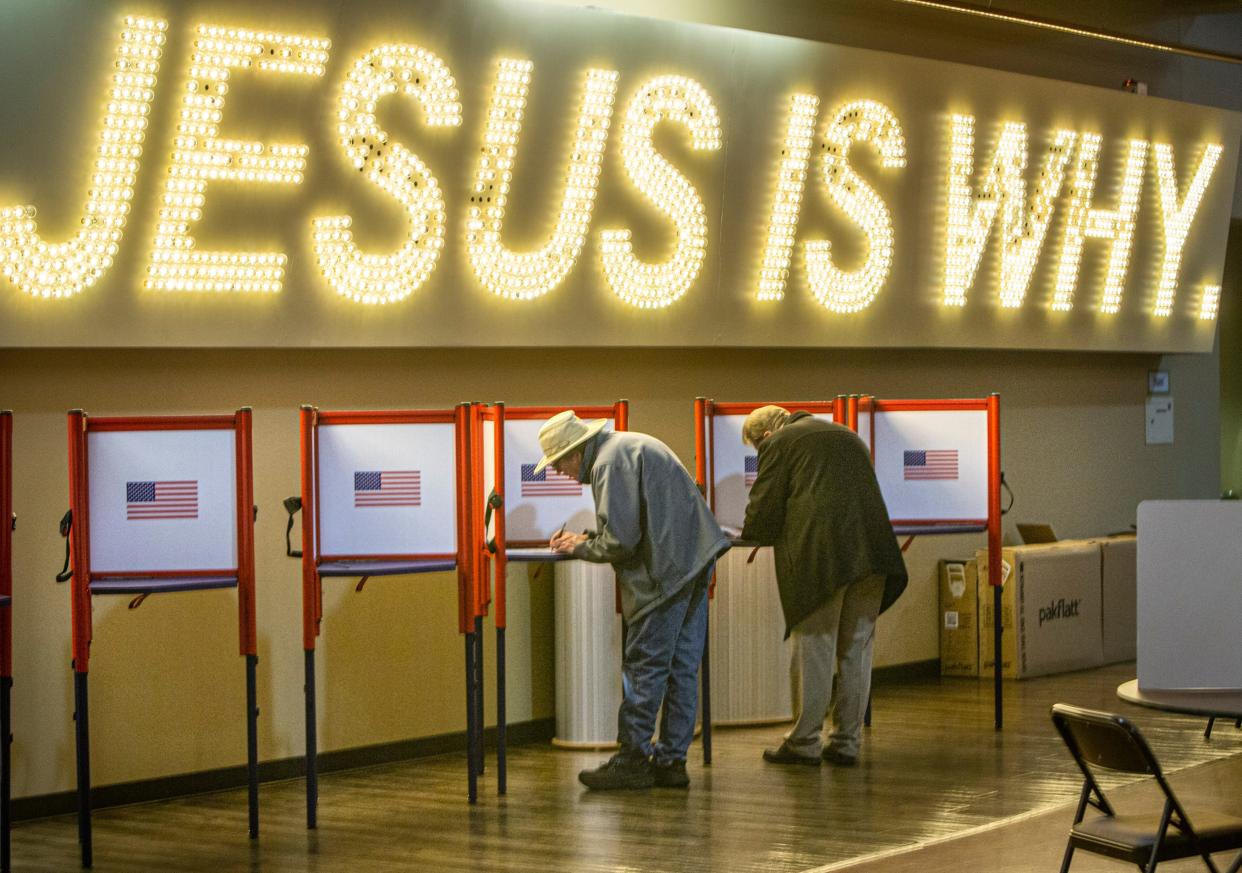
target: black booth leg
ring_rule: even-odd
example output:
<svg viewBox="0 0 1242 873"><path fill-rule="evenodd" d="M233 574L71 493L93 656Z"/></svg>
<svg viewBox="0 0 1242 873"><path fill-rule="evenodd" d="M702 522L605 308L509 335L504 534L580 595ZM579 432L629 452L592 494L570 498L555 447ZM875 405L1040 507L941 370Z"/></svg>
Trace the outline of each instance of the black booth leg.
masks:
<svg viewBox="0 0 1242 873"><path fill-rule="evenodd" d="M246 659L247 699L247 748L249 835L251 839L257 839L259 835L258 762L258 750L257 721L258 717L256 671L258 660L257 655L247 654Z"/></svg>
<svg viewBox="0 0 1242 873"><path fill-rule="evenodd" d="M474 804L477 800L477 773L475 769L476 755L475 751L476 733L475 729L476 717L475 711L476 697L474 687L475 674L474 667L475 644L473 632L465 634L466 715L467 719L466 735L467 743L468 803Z"/></svg>
<svg viewBox="0 0 1242 873"><path fill-rule="evenodd" d="M1002 643L1002 589L999 585L993 588L994 646L994 720L995 730L1000 731L1003 727Z"/></svg>
<svg viewBox="0 0 1242 873"><path fill-rule="evenodd" d="M701 665L702 729L703 760L704 766L712 764L712 725L711 692L710 625L710 611L708 610L705 620L705 632Z"/></svg>
<svg viewBox="0 0 1242 873"><path fill-rule="evenodd" d="M10 776L12 735L11 734L11 690L13 682L12 677L2 677L0 681L0 872L9 873L11 866L10 813L11 801L11 781Z"/></svg>
<svg viewBox="0 0 1242 873"><path fill-rule="evenodd" d="M476 774L481 776L485 771L485 721L484 688L485 675L484 666L484 646L483 617L475 617L475 677L474 688L476 700L475 708L476 716L476 741L475 745L476 757Z"/></svg>
<svg viewBox="0 0 1242 873"><path fill-rule="evenodd" d="M497 728L497 794L502 795L506 794L507 786L506 747L506 697L505 628L496 628L496 666Z"/></svg>
<svg viewBox="0 0 1242 873"><path fill-rule="evenodd" d="M317 725L315 663L315 651L311 649L304 652L305 694L306 779L307 829L317 829L318 782L317 777Z"/></svg>
<svg viewBox="0 0 1242 873"><path fill-rule="evenodd" d="M75 712L75 726L77 761L78 829L82 863L83 867L90 868L93 863L91 824L91 814L89 744L88 673L75 671L74 678Z"/></svg>

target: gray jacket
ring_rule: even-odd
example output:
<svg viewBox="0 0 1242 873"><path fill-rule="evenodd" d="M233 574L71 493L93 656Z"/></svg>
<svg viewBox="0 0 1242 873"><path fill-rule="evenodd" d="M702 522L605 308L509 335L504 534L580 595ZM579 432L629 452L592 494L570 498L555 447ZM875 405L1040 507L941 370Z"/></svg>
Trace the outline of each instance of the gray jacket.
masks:
<svg viewBox="0 0 1242 873"><path fill-rule="evenodd" d="M730 547L730 541L716 522L693 480L672 450L655 438L637 432L602 433L591 440L585 448L580 480L591 485L596 508L596 527L573 551L574 558L613 565L620 583L623 617L631 622L681 590Z"/></svg>

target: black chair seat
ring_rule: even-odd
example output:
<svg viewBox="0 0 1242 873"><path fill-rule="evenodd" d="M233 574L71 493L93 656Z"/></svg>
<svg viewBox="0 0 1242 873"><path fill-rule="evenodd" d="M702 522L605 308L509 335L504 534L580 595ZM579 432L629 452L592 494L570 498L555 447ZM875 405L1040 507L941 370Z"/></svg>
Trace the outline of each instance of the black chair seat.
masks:
<svg viewBox="0 0 1242 873"><path fill-rule="evenodd" d="M1128 858L1139 857L1146 859L1157 840L1158 812L1154 815L1124 814L1110 817L1105 815L1090 817L1072 828L1071 836L1082 848L1087 842L1103 850L1114 848L1117 856ZM1216 812L1200 810L1194 813L1191 823L1204 849L1211 853L1236 847L1242 834L1242 819ZM1199 848L1181 831L1171 825L1164 838L1161 855L1165 858L1180 858L1199 855Z"/></svg>

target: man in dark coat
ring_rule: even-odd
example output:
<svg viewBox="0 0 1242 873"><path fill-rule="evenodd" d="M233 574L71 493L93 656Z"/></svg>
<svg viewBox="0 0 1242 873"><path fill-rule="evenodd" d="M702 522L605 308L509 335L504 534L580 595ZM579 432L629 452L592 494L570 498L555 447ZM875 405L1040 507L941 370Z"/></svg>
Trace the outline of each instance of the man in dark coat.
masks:
<svg viewBox="0 0 1242 873"><path fill-rule="evenodd" d="M757 476L750 493L742 539L774 547L775 566L788 637L792 632L795 644L795 665L801 678L801 704L796 723L779 748L764 751L764 759L773 763L818 765L822 759L844 767L857 762L863 716L869 697L875 618L902 594L909 580L865 443L849 428L775 406L764 406L750 413L743 426L743 440L759 449ZM832 705L832 731L826 743L820 739L828 706ZM839 677L836 702L832 703L834 666Z"/></svg>

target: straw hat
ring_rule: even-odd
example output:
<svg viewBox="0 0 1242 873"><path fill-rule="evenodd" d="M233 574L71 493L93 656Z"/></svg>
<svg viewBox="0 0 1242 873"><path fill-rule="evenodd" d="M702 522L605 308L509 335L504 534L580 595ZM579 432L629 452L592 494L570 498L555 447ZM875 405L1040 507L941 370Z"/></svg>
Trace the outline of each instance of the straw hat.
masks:
<svg viewBox="0 0 1242 873"><path fill-rule="evenodd" d="M583 421L571 410L566 410L553 416L544 423L539 432L539 442L545 456L534 466L536 473L583 444L602 430L607 424L607 419L599 419L591 421Z"/></svg>

